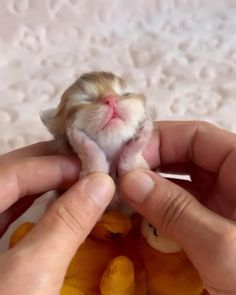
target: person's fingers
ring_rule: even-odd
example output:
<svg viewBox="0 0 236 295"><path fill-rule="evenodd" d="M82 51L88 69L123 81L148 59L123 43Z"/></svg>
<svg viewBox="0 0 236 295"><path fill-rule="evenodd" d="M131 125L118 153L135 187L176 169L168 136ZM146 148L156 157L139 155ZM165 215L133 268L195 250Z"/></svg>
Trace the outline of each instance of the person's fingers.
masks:
<svg viewBox="0 0 236 295"><path fill-rule="evenodd" d="M205 204L215 211L231 218L236 219L235 206L235 195L236 183L234 177L236 170L236 134L226 131L208 123L200 122L156 122L153 137L154 139L149 143L153 146L156 142L156 147L152 146L147 148L148 153L146 158L149 162L151 166L155 163L162 167L168 165L179 165L184 163L186 167L192 164L192 168L188 170L196 190L206 199L207 196L212 196ZM212 199L213 191L215 190L214 197ZM224 194L224 199L220 197Z"/></svg>
<svg viewBox="0 0 236 295"><path fill-rule="evenodd" d="M131 206L147 219L151 224L170 237L177 241L186 252L197 267L203 265L204 261L209 261L209 270L217 259L217 254L211 251L213 245L218 244L218 249L222 250L219 244L222 242L222 234L224 238L231 236L233 232L235 236L235 225L229 221L217 215L200 204L190 193L179 186L163 178L151 171L145 170L135 170L128 173L122 178L120 186L122 194Z"/></svg>
<svg viewBox="0 0 236 295"><path fill-rule="evenodd" d="M51 155L55 154L55 145L54 141L43 141L45 142L40 142L21 148L14 150L2 155L0 155L0 163L3 162L15 161L17 159L28 157L48 156Z"/></svg>
<svg viewBox="0 0 236 295"><path fill-rule="evenodd" d="M79 175L79 164L78 159L59 156L51 156L47 157L42 157L26 158L7 165L0 165L0 213L5 210L23 196L31 195L41 193L61 187L67 187L76 181Z"/></svg>
<svg viewBox="0 0 236 295"><path fill-rule="evenodd" d="M68 265L77 249L83 242L111 200L116 189L112 180L108 175L101 173L94 173L84 178L75 184L50 207L48 211L41 220L23 240L16 245L15 250L18 254L24 252L26 256L38 263L44 264L44 268L47 273L53 271L55 276L55 271L59 278L64 275Z"/></svg>
<svg viewBox="0 0 236 295"><path fill-rule="evenodd" d="M207 171L206 169L202 168L191 162L186 162L188 163L173 164L162 166L161 166L159 170L160 172L168 175L172 175L180 179L184 176L189 176L191 180L191 185L198 194L202 195L202 198L205 198L208 194L209 196L210 191L214 189L217 179L217 173Z"/></svg>
<svg viewBox="0 0 236 295"><path fill-rule="evenodd" d="M194 195L195 198L201 202L201 201L203 198L201 194L199 192L195 187L192 182L192 181L182 179L178 179L165 177L165 179L166 179L171 182L179 186L190 193L190 194Z"/></svg>
<svg viewBox="0 0 236 295"><path fill-rule="evenodd" d="M156 122L152 138L152 139L144 152L144 156L152 168L162 165L185 162L190 161L203 168L212 172L217 172L220 168L222 164L229 154L236 149L236 135L230 132L226 131L208 123L200 122L180 122L176 123Z"/></svg>

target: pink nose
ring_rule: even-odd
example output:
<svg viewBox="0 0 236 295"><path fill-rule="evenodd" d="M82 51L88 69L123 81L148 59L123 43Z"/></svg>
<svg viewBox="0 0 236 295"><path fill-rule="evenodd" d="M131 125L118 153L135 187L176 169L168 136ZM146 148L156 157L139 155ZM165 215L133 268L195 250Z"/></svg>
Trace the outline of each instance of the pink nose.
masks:
<svg viewBox="0 0 236 295"><path fill-rule="evenodd" d="M114 107L117 103L118 99L117 96L113 95L109 95L102 97L102 101L105 105L106 104L112 108L114 108Z"/></svg>

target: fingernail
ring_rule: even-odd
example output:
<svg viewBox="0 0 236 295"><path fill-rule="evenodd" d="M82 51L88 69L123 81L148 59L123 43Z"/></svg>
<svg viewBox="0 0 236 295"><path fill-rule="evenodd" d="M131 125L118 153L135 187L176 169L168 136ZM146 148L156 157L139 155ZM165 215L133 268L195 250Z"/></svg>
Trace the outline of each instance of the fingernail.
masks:
<svg viewBox="0 0 236 295"><path fill-rule="evenodd" d="M147 196L151 193L154 188L154 182L152 178L146 173L142 171L135 171L129 173L125 176L122 182L122 185L123 191L128 198L140 204L144 202Z"/></svg>
<svg viewBox="0 0 236 295"><path fill-rule="evenodd" d="M110 177L104 174L94 174L87 177L89 177L90 178L86 184L85 188L85 192L89 195L99 207L103 209L108 205L112 198L114 194L114 185Z"/></svg>

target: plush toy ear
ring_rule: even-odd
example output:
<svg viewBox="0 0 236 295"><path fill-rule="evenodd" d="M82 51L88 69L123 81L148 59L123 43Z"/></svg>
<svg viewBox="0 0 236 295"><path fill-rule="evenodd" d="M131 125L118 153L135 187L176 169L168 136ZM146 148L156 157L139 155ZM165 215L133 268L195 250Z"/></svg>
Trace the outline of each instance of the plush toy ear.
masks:
<svg viewBox="0 0 236 295"><path fill-rule="evenodd" d="M52 109L51 109L43 111L40 113L40 117L43 123L53 135L54 133L53 123L56 113L56 108Z"/></svg>

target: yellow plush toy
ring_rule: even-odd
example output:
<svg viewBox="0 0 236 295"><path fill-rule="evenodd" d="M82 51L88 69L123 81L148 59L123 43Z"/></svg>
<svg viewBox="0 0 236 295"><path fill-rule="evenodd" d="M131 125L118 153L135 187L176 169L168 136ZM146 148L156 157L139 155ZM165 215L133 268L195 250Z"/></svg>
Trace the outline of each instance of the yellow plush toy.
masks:
<svg viewBox="0 0 236 295"><path fill-rule="evenodd" d="M60 295L167 295L200 295L203 290L201 282L197 272L179 246L157 233L155 229L145 221L141 221L141 217L136 214L130 218L116 211L107 211L94 228L90 235L78 250L71 262L67 271ZM18 228L13 234L8 245L12 247L32 229L33 223L25 223Z"/></svg>

